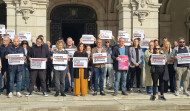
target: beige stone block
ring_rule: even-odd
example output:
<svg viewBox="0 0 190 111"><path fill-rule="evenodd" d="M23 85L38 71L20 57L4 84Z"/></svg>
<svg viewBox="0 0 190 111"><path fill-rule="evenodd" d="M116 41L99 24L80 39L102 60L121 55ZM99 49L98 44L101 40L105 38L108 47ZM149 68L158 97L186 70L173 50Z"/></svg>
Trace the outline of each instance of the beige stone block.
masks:
<svg viewBox="0 0 190 111"><path fill-rule="evenodd" d="M15 16L7 16L7 26L15 26Z"/></svg>
<svg viewBox="0 0 190 111"><path fill-rule="evenodd" d="M47 11L44 9L38 9L35 11L35 15L38 16L46 16Z"/></svg>
<svg viewBox="0 0 190 111"><path fill-rule="evenodd" d="M46 26L46 17L36 17L36 26Z"/></svg>
<svg viewBox="0 0 190 111"><path fill-rule="evenodd" d="M7 8L7 16L11 15L15 16L16 11L15 10L14 8Z"/></svg>

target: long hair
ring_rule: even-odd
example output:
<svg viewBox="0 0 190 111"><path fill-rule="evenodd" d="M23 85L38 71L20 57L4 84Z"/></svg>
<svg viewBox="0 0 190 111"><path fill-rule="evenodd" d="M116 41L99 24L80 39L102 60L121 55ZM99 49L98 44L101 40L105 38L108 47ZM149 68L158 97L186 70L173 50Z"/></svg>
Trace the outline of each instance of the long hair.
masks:
<svg viewBox="0 0 190 111"><path fill-rule="evenodd" d="M82 44L83 46L83 53L82 51L83 55L86 51L86 48L84 44L83 43L79 43L77 47L77 53L81 53L79 48Z"/></svg>
<svg viewBox="0 0 190 111"><path fill-rule="evenodd" d="M134 47L134 43L136 39L138 41L138 45L137 48L140 49L141 49L140 45L139 41L140 43L140 39L136 38L135 40L134 38L133 45Z"/></svg>
<svg viewBox="0 0 190 111"><path fill-rule="evenodd" d="M169 50L171 47L171 43L169 41L165 41L167 42L164 42L162 50L164 51L162 52L166 52L167 49L166 44L169 43Z"/></svg>
<svg viewBox="0 0 190 111"><path fill-rule="evenodd" d="M21 44L22 48L24 44L28 45L26 46L29 47L28 41L25 40L21 42Z"/></svg>

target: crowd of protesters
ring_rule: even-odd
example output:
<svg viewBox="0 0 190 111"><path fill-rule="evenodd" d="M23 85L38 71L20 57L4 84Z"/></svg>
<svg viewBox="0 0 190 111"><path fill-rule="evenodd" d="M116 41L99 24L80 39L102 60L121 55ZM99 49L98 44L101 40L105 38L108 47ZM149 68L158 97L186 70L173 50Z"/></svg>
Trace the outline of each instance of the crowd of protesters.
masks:
<svg viewBox="0 0 190 111"><path fill-rule="evenodd" d="M158 40L152 40L149 44L149 48L141 48L141 41L138 37L132 41L131 46L125 46L125 38L120 38L116 39L113 35L112 40L101 40L98 36L98 39L94 38L94 44L88 45L82 44L81 39L77 46L74 45L74 40L70 37L67 38L66 43L62 37L56 43L56 50L52 48L50 40L45 43L43 35L39 35L35 42L31 39L32 45L30 47L28 41L24 41L20 42L18 38L14 38L11 43L8 37L3 37L3 42L0 46L0 86L1 92L5 90L8 97L10 98L14 96L14 85L16 84L16 97L22 97L23 91L29 92L24 96L31 96L36 86L36 91L42 92L44 96L48 96L48 92L55 90L55 97L60 96L66 96L67 92L73 92L73 95L80 96L86 96L90 91L94 91L93 95L96 96L100 91L100 95L106 95L105 89L114 90L113 96L117 96L120 90L122 95L128 95L128 93L143 93L142 87L145 87L147 94L152 94L151 100L156 100L156 95L159 90L161 100L166 100L164 93L170 92L177 96L182 93L188 96L190 95L188 91L189 81L189 77L188 73L190 66L190 64L178 64L177 61L178 57L177 55L181 53L190 53L190 47L185 45L186 42L184 38L180 38L172 44L164 37L160 47ZM69 56L67 65L56 65L52 64L53 54L70 54L65 48L74 48L75 50L73 57L88 57L88 68L73 68L73 58ZM46 69L31 69L30 64L31 58L46 58ZM20 65L11 65L7 62L9 58L8 54L23 54L24 64ZM166 65L151 65L152 54L166 54ZM93 53L107 53L107 62L105 63L93 64ZM127 55L129 68L128 70L119 70L118 65L119 55ZM143 70L145 70L144 77L145 75L144 86L141 84L142 80Z"/></svg>

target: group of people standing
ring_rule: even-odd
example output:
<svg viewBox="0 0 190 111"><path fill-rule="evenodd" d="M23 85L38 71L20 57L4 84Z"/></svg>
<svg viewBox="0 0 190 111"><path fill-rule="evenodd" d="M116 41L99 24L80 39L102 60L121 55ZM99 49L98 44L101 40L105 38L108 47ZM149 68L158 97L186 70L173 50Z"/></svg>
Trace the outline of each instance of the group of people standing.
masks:
<svg viewBox="0 0 190 111"><path fill-rule="evenodd" d="M3 38L3 43L0 47L1 63L0 86L1 90L6 89L8 97L13 97L13 92L15 82L16 84L16 96L20 97L22 96L20 92L26 88L28 92L26 96L30 96L34 90L34 86L36 85L38 90L42 92L44 96L48 96L47 93L50 87L54 87L56 92L54 96L66 96L65 92L69 90L73 91L74 95L79 96L84 96L88 94L88 91L93 89L94 91L93 95L96 96L100 90L100 95L106 95L104 89L107 88L110 90L114 89L113 95L116 96L118 95L120 90L122 95L128 95L127 90L131 93L135 92L142 93L141 88L141 82L142 70L145 70L145 84L147 93L149 94L153 93L151 100L156 100L156 94L159 90L161 95L160 98L162 100L167 100L164 96L164 92L168 92L168 88L172 92L177 96L179 95L181 87L181 80L183 83L183 94L190 95L187 90L188 86L188 71L190 64L178 64L177 61L178 57L177 54L184 53L190 53L189 47L185 46L185 42L184 38L180 38L179 41L175 41L174 44L176 46L171 47L171 43L167 40L166 36L163 40L163 44L159 46L158 40L150 41L148 49L144 48L141 48L140 39L138 38L134 39L131 46L125 46L125 38L120 38L116 41L114 35L112 40L103 40L94 38L94 44L86 45L80 42L76 47L72 38L68 36L66 43L65 43L63 38L59 38L59 39L56 43L56 49L52 49L50 41L44 42L44 38L41 34L37 38L35 44L32 40L32 47L29 47L28 41L24 41L20 42L18 38L14 38L12 44L10 44L10 40L7 36ZM68 64L64 65L60 65L52 64L53 54L67 54L69 55L69 51L66 49L76 49L72 56L68 56ZM31 58L45 58L46 64L47 69L31 69L30 64ZM20 65L10 65L8 62L9 54L23 54L24 56L25 63ZM88 68L73 68L73 57L84 57L88 58ZM152 58L152 54L166 54L166 65L152 65L151 62ZM93 53L107 53L107 62L103 63L93 64ZM129 70L119 70L119 66L118 61L120 60L119 55L128 55L128 62ZM136 90L134 90L134 83L136 83ZM4 87L2 87L2 82L4 82ZM110 45L112 41L114 45ZM51 72L54 72L52 77ZM5 81L2 81L4 77ZM159 85L157 84L159 79Z"/></svg>

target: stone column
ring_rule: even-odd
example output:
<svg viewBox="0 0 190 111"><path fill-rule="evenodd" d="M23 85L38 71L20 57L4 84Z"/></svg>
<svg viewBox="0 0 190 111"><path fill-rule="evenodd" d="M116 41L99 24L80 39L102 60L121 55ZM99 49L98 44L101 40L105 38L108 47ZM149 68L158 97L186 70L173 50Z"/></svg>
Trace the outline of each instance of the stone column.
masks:
<svg viewBox="0 0 190 111"><path fill-rule="evenodd" d="M38 35L44 35L45 41L46 39L46 17L47 5L47 1L45 0L35 0L37 1L31 0L4 0L7 5L7 27L13 29L15 29L17 34L21 31L27 31L32 33L32 37L35 39Z"/></svg>
<svg viewBox="0 0 190 111"><path fill-rule="evenodd" d="M119 11L119 29L122 30L126 31L130 34L132 35L133 34L133 30L143 30L145 31L145 35L147 39L158 39L158 33L159 27L158 23L159 19L158 14L158 8L159 8L161 4L158 4L158 1L154 0L132 0L134 1L128 0L119 0L121 1L119 5L117 7Z"/></svg>

